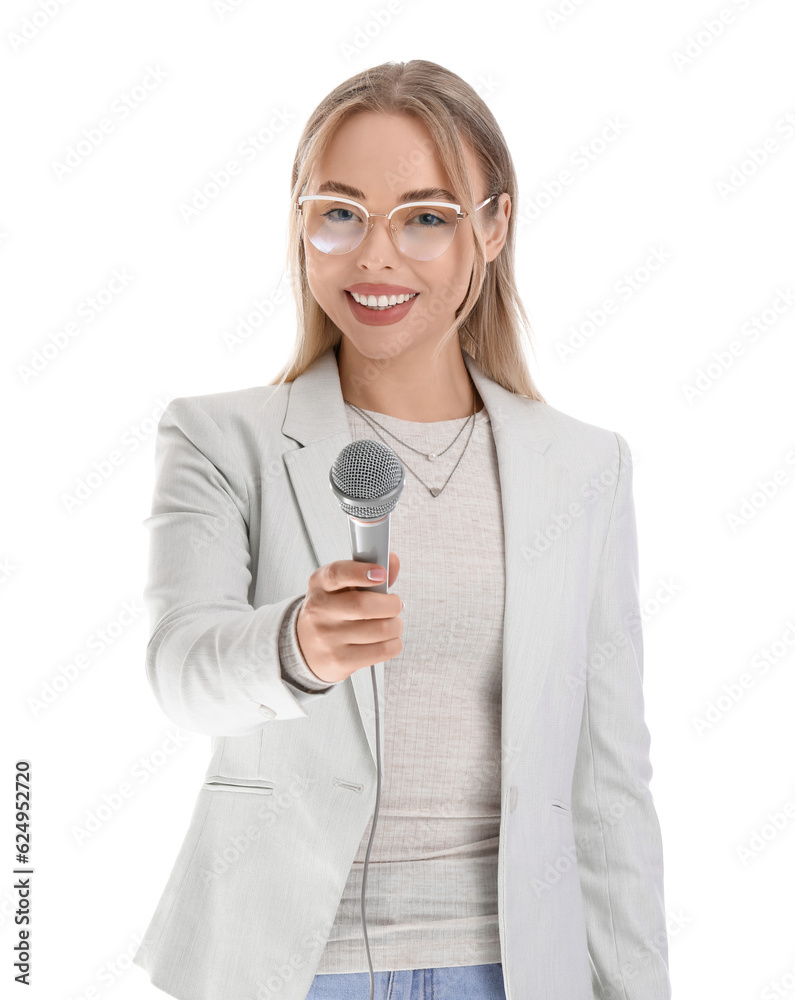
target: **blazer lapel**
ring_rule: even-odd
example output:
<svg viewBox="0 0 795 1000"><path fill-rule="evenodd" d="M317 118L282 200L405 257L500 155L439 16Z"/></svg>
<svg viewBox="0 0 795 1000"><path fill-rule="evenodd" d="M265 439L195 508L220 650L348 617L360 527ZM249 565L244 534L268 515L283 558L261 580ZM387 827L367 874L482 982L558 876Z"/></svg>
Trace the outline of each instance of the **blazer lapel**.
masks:
<svg viewBox="0 0 795 1000"><path fill-rule="evenodd" d="M506 788L530 728L531 718L555 651L555 620L564 587L567 533L558 520L566 514L571 499L568 468L548 455L554 437L546 420L545 404L514 394L488 377L464 350L465 363L489 414L497 454L501 488L505 554L505 603L503 641L502 786ZM291 384L282 432L304 446L284 454L285 464L318 565L351 557L349 524L329 486L329 470L342 448L351 441L335 353L331 347ZM358 670L350 678L374 762L376 757L372 682L368 671ZM381 719L384 713L384 663L375 664Z"/></svg>

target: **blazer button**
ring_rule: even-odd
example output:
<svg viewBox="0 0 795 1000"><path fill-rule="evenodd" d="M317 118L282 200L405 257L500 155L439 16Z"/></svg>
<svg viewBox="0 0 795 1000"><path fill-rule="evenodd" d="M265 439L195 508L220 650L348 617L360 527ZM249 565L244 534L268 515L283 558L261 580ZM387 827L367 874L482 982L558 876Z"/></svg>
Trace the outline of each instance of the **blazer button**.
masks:
<svg viewBox="0 0 795 1000"><path fill-rule="evenodd" d="M276 712L270 708L264 705L260 705L259 709L260 713L268 719L272 719L276 716Z"/></svg>

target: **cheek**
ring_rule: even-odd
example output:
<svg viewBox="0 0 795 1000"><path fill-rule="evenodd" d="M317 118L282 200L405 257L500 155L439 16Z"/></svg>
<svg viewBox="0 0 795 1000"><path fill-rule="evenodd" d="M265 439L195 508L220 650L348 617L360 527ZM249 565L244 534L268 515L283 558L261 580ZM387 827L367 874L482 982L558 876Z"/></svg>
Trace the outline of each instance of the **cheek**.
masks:
<svg viewBox="0 0 795 1000"><path fill-rule="evenodd" d="M308 275L318 279L323 273L322 262L318 259L317 250L305 242L305 250L306 270Z"/></svg>
<svg viewBox="0 0 795 1000"><path fill-rule="evenodd" d="M435 289L436 293L451 311L457 308L464 297L469 283L473 260L471 255L464 251L454 252L452 248L448 252L449 258L439 262L440 266L431 287Z"/></svg>
<svg viewBox="0 0 795 1000"><path fill-rule="evenodd" d="M340 286L341 277L338 273L339 265L331 256L321 254L315 249L306 255L306 271L310 287L316 299L321 303L334 297Z"/></svg>

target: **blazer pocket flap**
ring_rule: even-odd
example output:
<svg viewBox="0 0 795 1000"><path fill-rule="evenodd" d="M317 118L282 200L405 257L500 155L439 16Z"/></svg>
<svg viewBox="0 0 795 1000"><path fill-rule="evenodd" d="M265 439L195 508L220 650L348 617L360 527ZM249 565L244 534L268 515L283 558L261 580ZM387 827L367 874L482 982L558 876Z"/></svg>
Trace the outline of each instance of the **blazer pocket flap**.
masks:
<svg viewBox="0 0 795 1000"><path fill-rule="evenodd" d="M223 775L210 775L205 779L202 788L213 791L231 791L266 794L273 793L274 783L265 779L247 778L241 778Z"/></svg>
<svg viewBox="0 0 795 1000"><path fill-rule="evenodd" d="M551 804L553 813L561 813L570 814L571 809L569 804L557 799L552 799Z"/></svg>

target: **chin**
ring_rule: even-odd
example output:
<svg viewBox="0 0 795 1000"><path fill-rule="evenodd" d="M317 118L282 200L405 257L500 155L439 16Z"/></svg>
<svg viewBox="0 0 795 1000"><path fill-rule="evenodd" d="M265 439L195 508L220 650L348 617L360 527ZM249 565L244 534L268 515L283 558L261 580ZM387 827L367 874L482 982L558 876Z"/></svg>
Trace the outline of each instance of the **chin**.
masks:
<svg viewBox="0 0 795 1000"><path fill-rule="evenodd" d="M380 338L376 332L372 338L358 337L347 332L340 328L343 332L343 339L347 339L350 347L354 348L358 354L375 362L379 361L383 362L385 355L392 357L400 353L394 350L392 343L387 341L385 337ZM389 347L389 351L384 350Z"/></svg>

